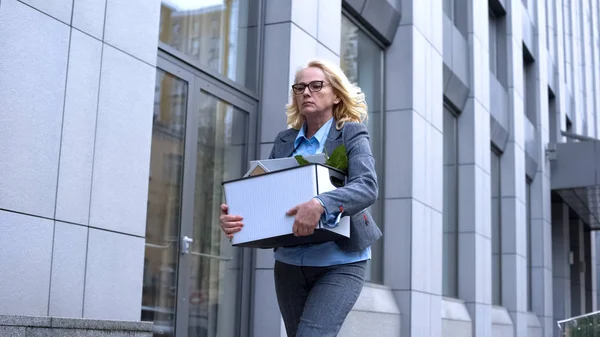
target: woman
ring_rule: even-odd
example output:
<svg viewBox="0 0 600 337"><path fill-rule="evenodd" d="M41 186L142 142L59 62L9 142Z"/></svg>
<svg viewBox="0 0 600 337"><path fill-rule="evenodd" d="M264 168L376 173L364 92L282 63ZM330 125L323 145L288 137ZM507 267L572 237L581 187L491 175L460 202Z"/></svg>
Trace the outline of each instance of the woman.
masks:
<svg viewBox="0 0 600 337"><path fill-rule="evenodd" d="M367 129L361 122L367 117L367 107L363 95L358 88L354 87L339 68L325 61L311 61L307 66L296 73L291 102L287 105L287 122L290 128L279 133L276 138L269 158L278 158L296 155L309 155L321 153L325 150L330 154L340 145L345 145L348 157L348 180L345 186L319 195L289 210L286 215L295 217L293 232L296 236L311 235L321 219L327 226L336 227L340 214L351 217L351 238L317 244L280 248L275 249L275 265L274 270L276 294L288 337L327 336L337 336L342 324L358 298L364 284L366 261L371 258L370 246L383 235L366 209L374 203L378 194L378 189L374 158L371 152ZM221 227L230 239L243 228L243 218L238 215L229 215L227 205L222 205Z"/></svg>

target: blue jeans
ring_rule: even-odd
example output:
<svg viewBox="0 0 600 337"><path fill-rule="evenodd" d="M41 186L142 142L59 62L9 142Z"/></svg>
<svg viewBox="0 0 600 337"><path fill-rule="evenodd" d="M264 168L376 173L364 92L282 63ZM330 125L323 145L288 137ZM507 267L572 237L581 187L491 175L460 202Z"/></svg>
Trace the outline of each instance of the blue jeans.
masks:
<svg viewBox="0 0 600 337"><path fill-rule="evenodd" d="M362 261L353 263L326 267L303 267L291 265L276 261L274 269L275 287L280 310L284 321L288 337L336 337L346 317L354 305L360 294L365 281L366 261Z"/></svg>

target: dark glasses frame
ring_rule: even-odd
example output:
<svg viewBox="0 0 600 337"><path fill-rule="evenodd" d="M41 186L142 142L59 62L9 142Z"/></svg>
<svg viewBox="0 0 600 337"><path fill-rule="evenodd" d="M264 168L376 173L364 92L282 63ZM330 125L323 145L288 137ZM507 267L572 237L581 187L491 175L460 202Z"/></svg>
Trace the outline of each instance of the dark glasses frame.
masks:
<svg viewBox="0 0 600 337"><path fill-rule="evenodd" d="M310 92L317 92L321 91L324 86L327 82L326 82L322 80L315 80L317 81L312 81L306 84L304 83L298 83L291 86L293 91L296 95L300 95L304 93L304 92L307 86L308 87Z"/></svg>

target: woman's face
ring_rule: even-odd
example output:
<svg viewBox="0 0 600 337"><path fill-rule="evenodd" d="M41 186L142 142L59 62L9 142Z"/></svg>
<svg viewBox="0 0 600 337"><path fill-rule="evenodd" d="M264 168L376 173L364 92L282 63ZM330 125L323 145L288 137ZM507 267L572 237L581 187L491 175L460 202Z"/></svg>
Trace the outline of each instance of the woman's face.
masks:
<svg viewBox="0 0 600 337"><path fill-rule="evenodd" d="M308 118L315 116L320 116L326 114L332 114L332 109L333 105L338 104L340 100L334 93L331 85L328 81L324 72L319 68L310 67L303 70L299 75L296 83L293 88L299 108L301 114Z"/></svg>

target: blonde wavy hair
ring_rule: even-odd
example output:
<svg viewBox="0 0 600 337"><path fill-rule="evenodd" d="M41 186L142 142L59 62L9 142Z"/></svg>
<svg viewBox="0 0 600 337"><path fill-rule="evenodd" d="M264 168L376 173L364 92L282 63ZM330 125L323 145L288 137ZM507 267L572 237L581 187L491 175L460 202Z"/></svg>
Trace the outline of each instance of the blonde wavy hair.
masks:
<svg viewBox="0 0 600 337"><path fill-rule="evenodd" d="M297 83L299 77L302 71L308 68L319 68L324 72L327 81L331 84L334 94L340 99L339 103L333 106L333 116L336 122L336 127L338 130L342 128L346 122L357 122L361 123L368 118L368 107L366 102L364 93L361 92L360 88L352 84L342 70L336 65L328 61L322 60L310 60L306 66L299 69L295 75L294 83ZM300 129L305 121L305 117L300 112L296 96L291 89L291 99L286 106L287 123L290 128L296 129Z"/></svg>

